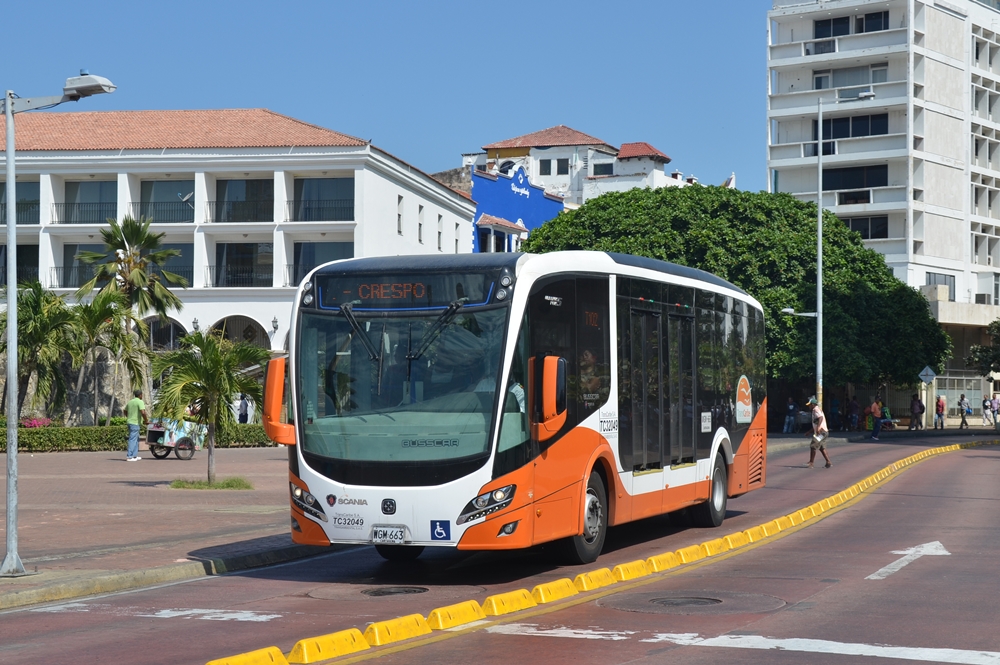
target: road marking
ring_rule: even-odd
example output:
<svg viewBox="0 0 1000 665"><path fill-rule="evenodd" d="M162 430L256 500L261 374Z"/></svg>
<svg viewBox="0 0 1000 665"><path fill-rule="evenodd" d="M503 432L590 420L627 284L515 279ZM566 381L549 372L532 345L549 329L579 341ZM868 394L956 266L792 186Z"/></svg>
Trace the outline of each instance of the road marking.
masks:
<svg viewBox="0 0 1000 665"><path fill-rule="evenodd" d="M993 652L951 649L903 647L854 643L844 643L822 640L793 638L789 639L777 639L754 636L733 635L710 638L701 638L696 634L670 634L664 633L640 641L648 643L670 642L682 646L699 646L767 650L776 650L843 655L889 658L903 660L971 665L1000 665L1000 652Z"/></svg>
<svg viewBox="0 0 1000 665"><path fill-rule="evenodd" d="M929 555L938 556L951 554L943 546L939 541L933 541L904 550L891 552L894 554L901 554L906 555L887 566L866 577L865 579L874 580L881 580L898 571L907 565L923 556Z"/></svg>
<svg viewBox="0 0 1000 665"><path fill-rule="evenodd" d="M236 621L265 622L282 617L282 614L266 614L250 611L203 609L173 609L171 610L161 610L152 614L139 614L135 616L158 618L192 618L222 621Z"/></svg>
<svg viewBox="0 0 1000 665"><path fill-rule="evenodd" d="M508 623L486 627L486 632L497 634L516 635L523 635L564 638L617 641L628 640L631 635L636 634L632 631L607 631L591 629L574 629L566 627L560 627L548 629L539 629L537 624Z"/></svg>

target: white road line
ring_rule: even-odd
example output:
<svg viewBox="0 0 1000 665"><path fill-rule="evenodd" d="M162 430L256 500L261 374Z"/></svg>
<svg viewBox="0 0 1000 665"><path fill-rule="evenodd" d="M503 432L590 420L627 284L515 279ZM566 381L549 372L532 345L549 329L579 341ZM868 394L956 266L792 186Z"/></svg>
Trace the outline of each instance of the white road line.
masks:
<svg viewBox="0 0 1000 665"><path fill-rule="evenodd" d="M1000 665L1000 652L991 652L953 649L904 647L855 643L842 643L824 640L792 638L788 639L776 639L759 636L727 635L711 638L701 638L696 634L672 634L664 633L640 641L648 643L668 642L684 646L718 647L763 650L774 650L886 658L926 662L951 663L966 665Z"/></svg>
<svg viewBox="0 0 1000 665"><path fill-rule="evenodd" d="M894 554L903 554L904 556L891 564L866 577L865 579L872 580L881 580L898 571L907 565L926 555L938 556L951 554L943 546L939 541L934 541L903 550L891 552Z"/></svg>
<svg viewBox="0 0 1000 665"><path fill-rule="evenodd" d="M155 618L192 618L222 621L236 621L265 622L282 617L282 614L266 614L250 611L203 609L174 609L172 610L163 610L150 614L139 614L135 616Z"/></svg>
<svg viewBox="0 0 1000 665"><path fill-rule="evenodd" d="M573 629L565 627L561 627L546 629L539 629L537 624L527 624L511 623L509 624L500 624L486 628L487 632L497 634L537 636L565 638L619 641L628 640L631 635L636 634L632 631L607 631L592 629Z"/></svg>

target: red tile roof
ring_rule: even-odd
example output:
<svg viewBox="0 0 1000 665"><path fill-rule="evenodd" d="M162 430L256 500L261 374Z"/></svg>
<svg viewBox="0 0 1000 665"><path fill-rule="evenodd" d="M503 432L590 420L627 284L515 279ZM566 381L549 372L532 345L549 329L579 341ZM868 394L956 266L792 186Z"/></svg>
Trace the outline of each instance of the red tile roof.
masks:
<svg viewBox="0 0 1000 665"><path fill-rule="evenodd" d="M290 147L359 147L367 145L367 141L314 125L264 109L232 109L228 110L192 110L26 113L16 115L17 151L110 150ZM0 150L6 149L4 136L0 136Z"/></svg>
<svg viewBox="0 0 1000 665"><path fill-rule="evenodd" d="M672 159L646 142L635 142L633 143L626 143L622 145L618 155L618 160L633 158L649 157L657 161L661 161L668 164Z"/></svg>
<svg viewBox="0 0 1000 665"><path fill-rule="evenodd" d="M483 213L480 217L476 224L483 227L500 229L508 232L523 233L527 231L527 229L505 219Z"/></svg>
<svg viewBox="0 0 1000 665"><path fill-rule="evenodd" d="M564 146L593 145L613 147L601 140L563 125L559 125L550 128L484 146L483 150L510 148Z"/></svg>

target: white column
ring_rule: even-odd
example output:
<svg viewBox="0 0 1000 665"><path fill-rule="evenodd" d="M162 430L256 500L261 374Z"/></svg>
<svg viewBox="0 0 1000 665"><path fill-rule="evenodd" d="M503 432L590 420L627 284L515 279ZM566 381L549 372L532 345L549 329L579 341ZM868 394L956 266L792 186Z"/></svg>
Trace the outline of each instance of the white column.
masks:
<svg viewBox="0 0 1000 665"><path fill-rule="evenodd" d="M365 190L367 172L363 168L359 168L354 171L354 219L356 223L354 230L354 257L361 257L369 255L365 243L366 220L365 215ZM391 227L395 230L395 197L393 197Z"/></svg>
<svg viewBox="0 0 1000 665"><path fill-rule="evenodd" d="M39 234L39 281L44 287L49 288L56 286L52 269L58 265L54 243L48 227L54 223L53 205L64 201L64 183L62 178L48 174L40 174L40 218L41 230Z"/></svg>
<svg viewBox="0 0 1000 665"><path fill-rule="evenodd" d="M272 255L274 264L273 269L273 287L285 287L286 266L287 264L285 241L285 234L281 225L277 225L273 235L273 251Z"/></svg>

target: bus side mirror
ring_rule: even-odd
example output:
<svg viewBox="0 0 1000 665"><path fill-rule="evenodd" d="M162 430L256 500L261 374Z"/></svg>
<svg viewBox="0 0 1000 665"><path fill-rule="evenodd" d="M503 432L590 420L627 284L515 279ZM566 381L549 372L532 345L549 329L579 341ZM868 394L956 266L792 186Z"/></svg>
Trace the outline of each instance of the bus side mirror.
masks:
<svg viewBox="0 0 1000 665"><path fill-rule="evenodd" d="M286 445L295 445L295 429L293 425L281 422L281 416L284 400L284 396L286 365L286 358L275 358L268 361L265 377L265 389L263 415L262 420L267 436L276 443Z"/></svg>
<svg viewBox="0 0 1000 665"><path fill-rule="evenodd" d="M556 356L545 356L540 363L536 357L529 360L532 383L529 387L529 398L533 408L533 437L539 442L544 442L555 436L565 424L567 417L567 392L566 387L567 363L564 358Z"/></svg>

